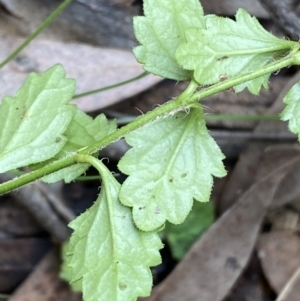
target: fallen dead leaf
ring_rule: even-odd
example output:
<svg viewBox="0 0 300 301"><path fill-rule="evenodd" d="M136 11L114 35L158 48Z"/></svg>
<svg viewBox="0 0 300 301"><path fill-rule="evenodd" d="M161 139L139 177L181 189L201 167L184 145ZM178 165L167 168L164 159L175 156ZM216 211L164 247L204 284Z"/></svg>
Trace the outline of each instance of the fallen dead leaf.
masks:
<svg viewBox="0 0 300 301"><path fill-rule="evenodd" d="M266 281L260 266L260 262L258 257L254 253L244 273L238 280L234 287L224 301L270 301L269 297L271 296L272 292L266 288Z"/></svg>
<svg viewBox="0 0 300 301"><path fill-rule="evenodd" d="M257 246L258 253L265 275L275 292L279 294L296 271L300 265L300 240L299 236L291 231L280 231L276 232L261 234L259 238ZM300 292L300 288L299 286L298 295L298 299L293 299L295 301L299 300ZM291 301L292 299L286 299Z"/></svg>
<svg viewBox="0 0 300 301"><path fill-rule="evenodd" d="M299 183L300 173L300 162L298 162L292 166L280 183L276 192L274 198L271 205L271 209L276 209L287 203L291 203L299 200L300 196L300 187ZM289 155L292 155L292 152L300 154L300 146L299 145L295 146L290 146L290 152L285 151L281 151L281 155L280 153L280 149L278 149L278 155L288 158Z"/></svg>
<svg viewBox="0 0 300 301"><path fill-rule="evenodd" d="M52 66L58 63L62 64L66 71L68 77L75 78L77 82L76 94L96 89L121 82L140 75L143 71L141 65L137 63L131 51L112 49L108 49L79 44L37 40L32 43L14 60L0 71L0 82L1 88L0 95L0 99L6 95L14 95L26 78L29 72L43 72ZM76 99L75 103L83 110L88 112L104 108L138 93L148 88L161 80L160 77L149 75L129 84L97 94L95 94L82 98ZM13 37L2 37L0 47L0 61L4 60L21 42L21 40Z"/></svg>

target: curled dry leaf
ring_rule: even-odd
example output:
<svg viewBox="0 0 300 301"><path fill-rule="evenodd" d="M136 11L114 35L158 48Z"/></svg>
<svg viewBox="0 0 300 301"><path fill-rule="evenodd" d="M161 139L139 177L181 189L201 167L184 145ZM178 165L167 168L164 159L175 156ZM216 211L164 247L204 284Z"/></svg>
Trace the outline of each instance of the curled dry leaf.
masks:
<svg viewBox="0 0 300 301"><path fill-rule="evenodd" d="M43 41L39 40L33 42L14 60L0 71L0 80L1 84L0 99L7 95L14 95L26 78L30 71L41 72L58 63L63 65L69 78L75 78L77 82L76 94L96 89L121 82L140 75L143 71L141 65L137 63L133 55L130 51L96 47L81 44L57 42L51 41ZM75 101L82 110L88 112L104 108L136 94L148 88L161 80L161 78L149 75L134 82L121 87L106 91L99 94L95 94L82 98L80 98ZM20 39L9 37L2 37L0 47L0 61L4 60L21 42Z"/></svg>

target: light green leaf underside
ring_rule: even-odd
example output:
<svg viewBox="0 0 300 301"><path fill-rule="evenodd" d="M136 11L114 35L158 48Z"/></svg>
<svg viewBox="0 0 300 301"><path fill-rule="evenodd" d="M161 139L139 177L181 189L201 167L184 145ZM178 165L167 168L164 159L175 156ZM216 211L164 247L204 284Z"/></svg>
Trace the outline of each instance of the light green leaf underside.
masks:
<svg viewBox="0 0 300 301"><path fill-rule="evenodd" d="M138 296L145 296L149 295L152 287L152 276L149 267L159 264L161 260L159 250L162 246L160 239L156 233L143 232L137 229L133 223L130 209L120 204L118 198L120 186L111 173L103 166L102 177L102 188L99 197L92 207L73 221L69 226L75 230L70 240L67 255L72 257L68 260L72 275L70 280L73 282L80 282L78 286L82 285L83 296L85 301L105 301L109 300L118 301L135 301ZM71 275L69 271L66 275Z"/></svg>
<svg viewBox="0 0 300 301"><path fill-rule="evenodd" d="M60 151L66 142L66 139L63 134L74 115L76 107L67 103L72 99L75 88L75 81L72 79L66 79L64 70L61 65L56 65L40 75L32 72L18 91L16 97L4 97L2 104L0 106L0 172L4 172L10 170L46 160L52 157Z"/></svg>
<svg viewBox="0 0 300 301"><path fill-rule="evenodd" d="M147 231L153 230L164 224L166 220L176 224L182 223L192 208L193 198L202 202L209 201L213 180L212 175L222 177L227 175L222 162L224 156L215 142L208 132L205 124L202 107L199 106L188 114L182 112L153 122L127 135L126 140L133 148L126 153L119 163L119 169L129 176L121 187L120 200L124 205L133 207L133 218L138 228Z"/></svg>
<svg viewBox="0 0 300 301"><path fill-rule="evenodd" d="M178 225L167 223L164 230L164 234L169 244L173 258L177 260L182 260L188 250L191 246L209 226L213 223L215 218L214 211L214 207L212 202L202 203L198 202L194 202L192 210L185 221L182 224Z"/></svg>
<svg viewBox="0 0 300 301"><path fill-rule="evenodd" d="M78 108L73 119L69 125L64 135L67 139L66 143L62 149L55 157L55 159L59 159L65 157L69 154L82 148L90 145L102 139L110 134L116 130L116 122L114 121L109 122L106 118L104 114L99 115L94 119L80 110ZM56 182L60 180L64 180L67 184L81 175L89 168L89 164L84 164L80 163L67 168L65 168L48 176L43 178L43 181L50 183Z"/></svg>
<svg viewBox="0 0 300 301"><path fill-rule="evenodd" d="M71 259L73 257L68 254L68 249L69 247L68 242L66 242L62 245L61 256L62 261L59 276L61 278L68 282L70 282L72 278L72 268L69 267L69 262ZM78 292L82 292L82 285L81 280L78 281L70 283L70 285L72 289L72 291Z"/></svg>
<svg viewBox="0 0 300 301"><path fill-rule="evenodd" d="M288 121L288 126L291 132L298 135L299 142L300 140L300 82L298 82L292 87L284 98L283 102L287 105L281 114L281 119L284 121Z"/></svg>
<svg viewBox="0 0 300 301"><path fill-rule="evenodd" d="M144 0L144 9L145 17L134 17L134 27L136 38L143 45L134 48L134 53L138 61L144 65L144 69L151 73L167 78L178 80L182 80L191 79L192 74L190 71L184 70L179 66L175 59L175 51L179 44L185 41L185 30L190 27L203 28L204 24L203 10L198 0Z"/></svg>
<svg viewBox="0 0 300 301"><path fill-rule="evenodd" d="M195 80L202 85L208 85L216 83L225 78L248 73L262 67L280 57L290 50L294 42L279 39L268 32L261 26L255 17L251 17L245 10L239 9L236 15L236 21L226 18L210 15L206 16L206 29L192 28L186 31L186 35L187 43L179 45L176 54L176 58L179 64L185 69L194 71ZM261 86L267 87L270 74L236 87L238 92L246 87L254 94L258 94Z"/></svg>

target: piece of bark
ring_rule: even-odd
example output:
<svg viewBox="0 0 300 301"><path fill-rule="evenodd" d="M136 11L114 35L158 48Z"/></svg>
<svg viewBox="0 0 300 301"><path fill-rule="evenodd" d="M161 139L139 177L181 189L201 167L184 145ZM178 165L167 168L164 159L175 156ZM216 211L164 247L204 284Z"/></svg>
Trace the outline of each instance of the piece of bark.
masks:
<svg viewBox="0 0 300 301"><path fill-rule="evenodd" d="M273 21L282 28L283 31L291 38L298 41L300 36L300 21L299 17L296 13L292 1L272 0L259 0L264 7L270 15Z"/></svg>
<svg viewBox="0 0 300 301"><path fill-rule="evenodd" d="M279 294L296 271L300 265L300 240L299 236L291 231L275 231L269 233L261 234L258 240L257 250L266 277L269 283L276 293Z"/></svg>
<svg viewBox="0 0 300 301"><path fill-rule="evenodd" d="M94 45L114 47L130 49L137 44L136 40L134 36L132 22L133 16L140 14L141 10L139 6L126 6L117 4L111 0L75 0L58 16L54 22L43 31L40 37L46 39L56 39L66 41L74 41L88 43ZM11 26L16 28L26 36L32 33L62 2L58 0L46 0L42 1L36 0L27 0L26 2L17 0L1 0L0 3L13 15L10 19Z"/></svg>
<svg viewBox="0 0 300 301"><path fill-rule="evenodd" d="M129 0L112 0L108 1L102 0L75 0L45 31L41 36L48 38L53 38L63 40L85 42L97 45L119 47L130 49L137 43L133 33L132 24L132 20L133 16L142 14L142 5L127 6L121 5L115 2L132 2ZM2 0L0 1L13 16L10 21L15 28L27 35L37 28L48 15L57 7L60 2L56 0L39 1L37 0L27 0L25 5L22 1L14 0ZM262 18L269 18L269 15L257 0L225 0L221 1L213 0L201 0L206 14L216 14L233 16L239 8L244 8L252 15Z"/></svg>
<svg viewBox="0 0 300 301"><path fill-rule="evenodd" d="M76 301L81 301L82 299L80 294L71 292L68 284L61 280L60 280L58 276L60 267L60 262L58 257L56 253L52 250L47 254L41 260L30 275L8 299L8 301Z"/></svg>
<svg viewBox="0 0 300 301"><path fill-rule="evenodd" d="M237 10L240 8L243 8L252 15L254 15L260 18L269 18L269 16L267 12L262 6L258 0L221 0L223 1L215 0L201 0L201 3L203 7L206 14L228 15L231 16L235 15Z"/></svg>
<svg viewBox="0 0 300 301"><path fill-rule="evenodd" d="M29 272L33 269L35 265L50 248L50 241L45 239L35 238L29 238L25 239L10 239L0 240L0 293L10 293L14 289L25 279Z"/></svg>
<svg viewBox="0 0 300 301"><path fill-rule="evenodd" d="M154 290L150 297L144 300L151 301L173 301L177 300L186 301L191 300L212 301L221 301L228 293L244 269L252 252L259 231L266 212L272 200L275 191L278 184L288 170L299 158L286 162L261 181L255 184L224 214L213 224L193 246L182 261L178 265L165 281Z"/></svg>

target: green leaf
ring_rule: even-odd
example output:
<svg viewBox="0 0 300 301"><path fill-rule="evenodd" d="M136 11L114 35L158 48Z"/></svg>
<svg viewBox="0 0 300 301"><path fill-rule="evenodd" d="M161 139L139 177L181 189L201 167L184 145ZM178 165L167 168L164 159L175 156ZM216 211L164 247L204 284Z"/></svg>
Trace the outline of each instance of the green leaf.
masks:
<svg viewBox="0 0 300 301"><path fill-rule="evenodd" d="M26 81L18 91L16 97L4 97L2 104L0 106L0 172L5 172L9 170L25 166L46 160L52 157L60 151L66 142L66 138L63 134L67 128L75 113L76 107L68 104L74 94L75 84L74 79L65 79L65 71L61 65L56 65L40 75L35 73L31 73Z"/></svg>
<svg viewBox="0 0 300 301"><path fill-rule="evenodd" d="M206 16L206 29L191 28L186 31L186 35L187 43L180 44L176 52L176 58L179 64L185 69L194 71L195 80L202 85L210 85L234 76L246 74L264 66L279 57L283 56L296 43L290 41L282 40L274 36L263 28L259 23L255 17L251 17L245 10L239 9L236 15L236 21L226 18L210 15ZM258 94L261 86L267 87L270 74L263 77L252 81L237 87L237 92L246 87L254 94Z"/></svg>
<svg viewBox="0 0 300 301"><path fill-rule="evenodd" d="M68 255L68 244L66 241L62 246L61 255L62 263L61 265L59 277L68 282L70 282L72 278L72 268L69 267L69 262L72 257ZM72 291L78 292L82 292L82 285L81 280L78 280L78 281L70 283L70 285L72 289Z"/></svg>
<svg viewBox="0 0 300 301"><path fill-rule="evenodd" d="M187 218L183 223L179 225L175 225L167 223L164 230L164 234L170 246L173 258L177 260L182 260L188 250L191 246L209 226L213 223L215 219L214 212L214 207L212 202L203 203L195 202L191 211Z"/></svg>
<svg viewBox="0 0 300 301"><path fill-rule="evenodd" d="M190 71L184 70L179 66L175 59L175 53L176 49L180 43L185 42L185 30L190 27L203 28L204 24L203 10L198 0L144 0L144 9L145 17L134 17L134 27L136 38L142 45L133 49L138 62L144 64L144 69L151 73L167 78L178 80L184 80L193 78Z"/></svg>
<svg viewBox="0 0 300 301"><path fill-rule="evenodd" d="M191 110L189 114L181 112L176 115L154 121L127 135L126 140L133 148L126 153L119 163L120 170L129 176L121 187L120 200L124 205L133 207L133 220L139 228L146 231L154 230L164 224L166 220L176 224L182 223L192 208L193 198L202 202L209 201L213 180L212 175L219 177L225 176L226 172L222 162L224 156L207 130L201 106Z"/></svg>
<svg viewBox="0 0 300 301"><path fill-rule="evenodd" d="M292 87L284 98L283 100L286 105L287 105L285 109L283 111L280 116L283 121L289 121L288 126L291 132L298 135L298 139L300 140L300 82L298 82Z"/></svg>
<svg viewBox="0 0 300 301"><path fill-rule="evenodd" d="M144 232L137 229L133 223L130 209L120 204L118 198L120 185L109 171L99 162L102 167L101 175L103 180L100 194L94 205L83 214L70 223L70 227L74 229L69 245L68 256L72 256L68 260L71 271L71 282L79 282L78 286L82 285L83 296L85 301L106 301L110 300L117 301L132 301L136 300L138 296L145 296L149 295L152 287L152 276L149 267L159 264L161 260L159 250L162 246L160 239L156 233Z"/></svg>
<svg viewBox="0 0 300 301"><path fill-rule="evenodd" d="M69 125L64 135L67 139L67 142L59 153L55 157L55 159L59 159L65 157L74 152L86 146L88 146L104 138L116 130L116 121L109 122L106 118L104 114L99 115L94 119L80 110L78 108L73 119ZM67 168L61 170L43 178L43 181L50 183L59 181L63 179L67 183L71 182L85 172L89 168L89 164L79 163ZM45 164L50 162L46 162L42 164ZM38 166L41 167L42 165Z"/></svg>

